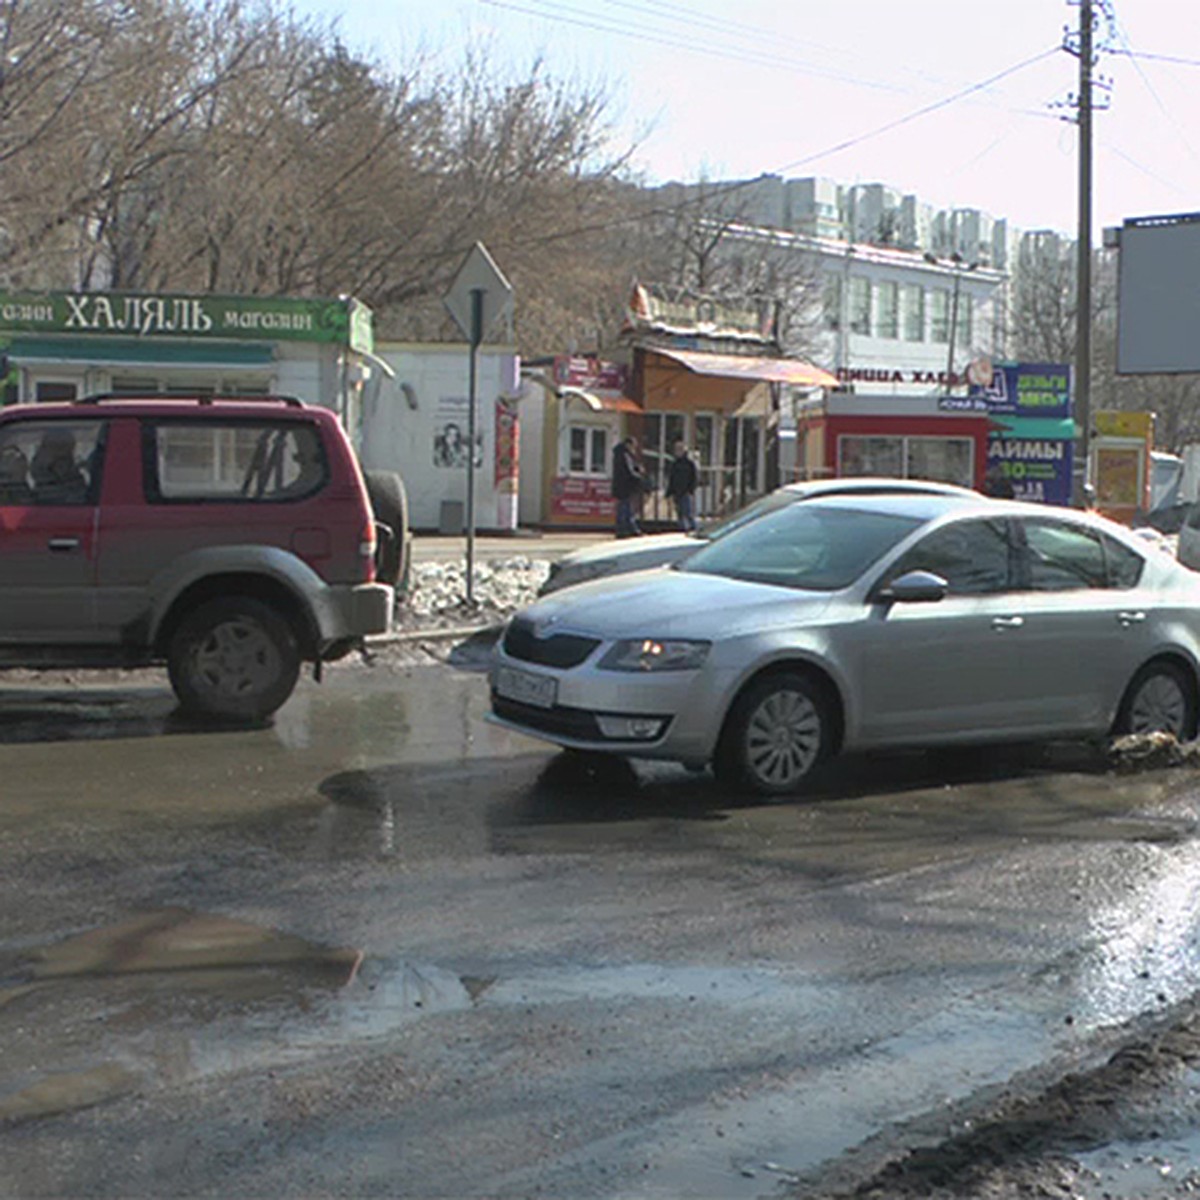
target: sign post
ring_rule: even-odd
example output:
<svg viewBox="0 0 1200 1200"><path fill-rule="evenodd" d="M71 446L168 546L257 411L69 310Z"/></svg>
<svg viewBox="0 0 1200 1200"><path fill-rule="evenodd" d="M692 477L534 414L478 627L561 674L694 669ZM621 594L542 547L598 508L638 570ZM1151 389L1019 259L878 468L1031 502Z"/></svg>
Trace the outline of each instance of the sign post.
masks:
<svg viewBox="0 0 1200 1200"><path fill-rule="evenodd" d="M485 334L500 316L512 313L512 288L482 243L477 242L468 254L444 298L445 306L468 339L470 348L469 365L467 482L466 516L467 534L466 563L466 603L474 606L475 498L475 457L477 421L477 383L479 350Z"/></svg>

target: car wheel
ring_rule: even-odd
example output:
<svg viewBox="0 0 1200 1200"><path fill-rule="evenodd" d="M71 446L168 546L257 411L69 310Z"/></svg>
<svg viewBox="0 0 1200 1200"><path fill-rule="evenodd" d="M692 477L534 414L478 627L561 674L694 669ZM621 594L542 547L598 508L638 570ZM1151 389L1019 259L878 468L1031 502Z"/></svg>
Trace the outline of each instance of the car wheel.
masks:
<svg viewBox="0 0 1200 1200"><path fill-rule="evenodd" d="M392 539L384 544L380 558L376 565L376 576L379 581L403 589L407 586L408 570L408 528L406 491L399 475L394 472L372 470L364 472L368 495L376 520L392 529Z"/></svg>
<svg viewBox="0 0 1200 1200"><path fill-rule="evenodd" d="M795 792L830 751L832 725L828 701L822 689L810 678L795 672L772 674L754 683L739 696L730 711L714 760L714 770L721 783L745 786L762 795L786 795Z"/></svg>
<svg viewBox="0 0 1200 1200"><path fill-rule="evenodd" d="M261 720L277 710L290 697L298 677L301 658L296 636L289 623L268 605L248 597L217 598L201 605L184 618L171 640L168 655L169 679L184 710L201 716L240 720Z"/></svg>
<svg viewBox="0 0 1200 1200"><path fill-rule="evenodd" d="M1176 663L1163 661L1148 664L1135 675L1124 696L1114 727L1115 734L1142 734L1156 732L1170 733L1182 742L1191 739L1196 733L1197 707L1194 682L1185 670Z"/></svg>

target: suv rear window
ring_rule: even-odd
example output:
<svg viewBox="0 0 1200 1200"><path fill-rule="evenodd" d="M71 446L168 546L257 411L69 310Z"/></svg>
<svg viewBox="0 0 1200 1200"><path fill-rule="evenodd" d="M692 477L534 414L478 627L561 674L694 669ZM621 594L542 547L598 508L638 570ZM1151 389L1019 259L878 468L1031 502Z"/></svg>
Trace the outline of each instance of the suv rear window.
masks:
<svg viewBox="0 0 1200 1200"><path fill-rule="evenodd" d="M155 502L272 502L299 499L315 494L328 482L329 468L317 430L309 423L281 421L215 421L210 418L202 422L170 421L147 423L144 438L148 500Z"/></svg>

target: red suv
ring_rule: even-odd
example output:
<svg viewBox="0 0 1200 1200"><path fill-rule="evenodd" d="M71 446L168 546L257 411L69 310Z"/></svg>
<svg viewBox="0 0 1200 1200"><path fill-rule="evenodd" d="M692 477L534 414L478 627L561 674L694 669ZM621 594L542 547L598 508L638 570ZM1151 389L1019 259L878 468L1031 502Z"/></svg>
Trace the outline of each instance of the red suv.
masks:
<svg viewBox="0 0 1200 1200"><path fill-rule="evenodd" d="M181 706L200 715L255 721L275 711L292 693L302 661L319 664L340 657L390 625L395 593L376 577L376 527L362 472L338 419L331 411L287 397L154 397L105 395L70 403L16 406L0 410L0 667L136 667L165 663Z"/></svg>

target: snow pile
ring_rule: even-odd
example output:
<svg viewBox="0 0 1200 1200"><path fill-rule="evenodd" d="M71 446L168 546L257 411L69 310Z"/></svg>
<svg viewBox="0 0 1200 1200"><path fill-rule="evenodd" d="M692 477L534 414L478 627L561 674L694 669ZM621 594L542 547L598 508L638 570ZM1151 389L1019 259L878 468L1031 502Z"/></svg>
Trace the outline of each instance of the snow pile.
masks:
<svg viewBox="0 0 1200 1200"><path fill-rule="evenodd" d="M398 599L395 626L398 630L438 630L498 623L534 600L537 591L548 575L549 562L518 555L514 558L476 562L474 570L473 607L466 604L466 574L464 561L418 563L413 565L409 591Z"/></svg>

